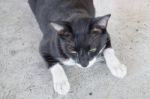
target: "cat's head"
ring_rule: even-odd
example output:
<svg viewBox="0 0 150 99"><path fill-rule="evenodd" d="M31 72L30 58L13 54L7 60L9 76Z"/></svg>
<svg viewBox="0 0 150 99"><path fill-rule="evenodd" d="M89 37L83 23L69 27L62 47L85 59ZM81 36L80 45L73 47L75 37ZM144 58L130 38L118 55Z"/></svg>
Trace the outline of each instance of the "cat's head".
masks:
<svg viewBox="0 0 150 99"><path fill-rule="evenodd" d="M110 17L110 15L111 14L100 17L94 18L84 18L76 19L71 22L61 22L51 23L51 24L56 31L57 35L58 35L59 45L63 53L64 54L69 58L73 60L81 67L89 67L95 63L96 59L97 56L100 52L105 46L109 38L109 36L106 29L107 28L107 24Z"/></svg>

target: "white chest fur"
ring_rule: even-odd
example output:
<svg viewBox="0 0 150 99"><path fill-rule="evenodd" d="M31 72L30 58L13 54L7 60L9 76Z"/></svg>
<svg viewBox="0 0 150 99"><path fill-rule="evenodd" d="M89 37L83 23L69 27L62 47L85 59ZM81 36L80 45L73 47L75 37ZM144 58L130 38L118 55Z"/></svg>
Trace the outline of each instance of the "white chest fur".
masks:
<svg viewBox="0 0 150 99"><path fill-rule="evenodd" d="M71 58L63 61L61 61L64 65L69 66L77 66L81 68L83 68L80 64L76 62L72 59ZM90 61L89 62L89 66L88 64L87 68L93 66L94 64L95 62L96 64L97 58L96 57L94 58Z"/></svg>
<svg viewBox="0 0 150 99"><path fill-rule="evenodd" d="M76 65L76 62L72 59L71 58L63 61L60 61L65 65L69 66L73 66Z"/></svg>

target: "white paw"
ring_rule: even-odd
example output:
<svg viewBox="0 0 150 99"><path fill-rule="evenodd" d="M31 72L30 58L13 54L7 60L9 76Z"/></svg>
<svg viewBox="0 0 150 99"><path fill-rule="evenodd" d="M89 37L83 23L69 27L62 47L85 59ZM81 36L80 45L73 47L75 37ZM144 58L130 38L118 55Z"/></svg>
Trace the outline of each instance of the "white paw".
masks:
<svg viewBox="0 0 150 99"><path fill-rule="evenodd" d="M127 72L127 67L123 64L119 64L115 66L112 66L110 70L111 70L111 72L115 77L122 78L126 76Z"/></svg>
<svg viewBox="0 0 150 99"><path fill-rule="evenodd" d="M55 91L62 95L66 95L69 91L70 89L70 85L68 81L66 80L62 80L54 82L54 87Z"/></svg>

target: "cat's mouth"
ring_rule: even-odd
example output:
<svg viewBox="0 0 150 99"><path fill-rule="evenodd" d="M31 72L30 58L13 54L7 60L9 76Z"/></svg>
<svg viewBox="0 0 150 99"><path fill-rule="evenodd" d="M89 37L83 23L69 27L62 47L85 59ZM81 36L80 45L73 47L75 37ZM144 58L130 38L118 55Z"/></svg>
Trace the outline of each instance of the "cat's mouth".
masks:
<svg viewBox="0 0 150 99"><path fill-rule="evenodd" d="M89 68L93 66L97 61L97 59L99 56L100 55L101 55L104 50L106 46L106 43L99 52L93 59L89 61L89 64L85 67L79 64L77 66L81 68Z"/></svg>

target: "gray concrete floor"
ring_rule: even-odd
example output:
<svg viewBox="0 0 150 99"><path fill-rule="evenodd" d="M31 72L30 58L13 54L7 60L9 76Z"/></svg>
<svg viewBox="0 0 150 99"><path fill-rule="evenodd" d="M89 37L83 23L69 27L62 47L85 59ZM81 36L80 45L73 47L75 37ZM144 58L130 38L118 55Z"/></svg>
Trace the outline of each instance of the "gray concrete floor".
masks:
<svg viewBox="0 0 150 99"><path fill-rule="evenodd" d="M42 36L41 32L35 19L28 5L27 0L0 0L0 99L150 99L150 0L95 0L97 16L106 14L111 12L112 16L108 26L108 30L111 36L113 46L116 51L117 55L122 62L127 65L128 69L128 75L123 79L118 79L112 76L105 64L98 64L89 69L81 69L77 67L71 67L65 68L67 74L71 85L71 90L69 94L65 96L59 95L53 91L52 79L50 74L47 70L44 62L40 56L38 52L38 48L40 40Z"/></svg>

